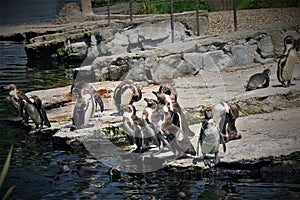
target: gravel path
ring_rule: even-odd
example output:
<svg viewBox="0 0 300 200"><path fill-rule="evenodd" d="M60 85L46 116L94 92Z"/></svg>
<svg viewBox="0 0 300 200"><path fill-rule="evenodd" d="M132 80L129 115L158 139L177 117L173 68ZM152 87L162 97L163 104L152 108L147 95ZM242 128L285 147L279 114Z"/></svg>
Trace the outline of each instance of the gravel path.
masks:
<svg viewBox="0 0 300 200"><path fill-rule="evenodd" d="M274 24L287 23L292 21L299 20L300 24L300 7L296 8L273 8L261 9L245 10L241 10L237 11L237 17L238 21L237 26L238 30L253 28L258 26L270 24ZM208 12L209 22L209 27L206 33L207 35L214 34L227 33L234 30L233 19L233 11L221 11L217 12Z"/></svg>

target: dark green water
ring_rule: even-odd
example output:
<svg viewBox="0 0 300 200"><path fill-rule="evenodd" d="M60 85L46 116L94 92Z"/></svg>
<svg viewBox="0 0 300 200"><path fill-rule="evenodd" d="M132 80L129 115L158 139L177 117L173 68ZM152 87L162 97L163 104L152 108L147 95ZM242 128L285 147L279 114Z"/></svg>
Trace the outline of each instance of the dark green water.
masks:
<svg viewBox="0 0 300 200"><path fill-rule="evenodd" d="M300 185L300 179L299 174L293 174L285 173L281 174L273 173L262 174L258 171L233 171L221 174L219 170L203 173L199 171L185 172L169 172L162 170L140 174L134 174L122 172L122 179L118 181L112 181L106 173L107 167L96 160L82 147L61 147L54 145L51 136L43 135L28 135L27 131L19 127L8 125L4 120L11 116L10 112L5 108L3 100L7 94L1 89L0 98L0 163L2 167L11 144L15 144L12 161L7 178L0 193L0 198L9 187L15 185L11 199L137 199L231 199L299 199ZM72 80L71 66L55 66L50 70L27 69L26 64L26 56L23 49L24 45L15 43L1 42L0 84L3 86L9 83L14 83L25 92L70 84ZM78 163L83 164L87 170L79 173L60 174L59 163L65 163L75 170Z"/></svg>

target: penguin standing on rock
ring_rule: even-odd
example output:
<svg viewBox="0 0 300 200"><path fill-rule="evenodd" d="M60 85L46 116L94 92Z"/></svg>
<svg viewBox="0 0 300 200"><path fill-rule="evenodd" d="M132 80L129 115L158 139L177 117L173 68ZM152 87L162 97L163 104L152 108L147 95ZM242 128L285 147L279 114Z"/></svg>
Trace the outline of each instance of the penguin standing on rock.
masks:
<svg viewBox="0 0 300 200"><path fill-rule="evenodd" d="M242 138L241 134L238 131L235 124L236 120L239 116L239 111L236 105L229 103L225 102L221 102L214 106L212 110L213 116L214 121L219 125L219 129L223 136L225 141L227 142L231 140L234 140Z"/></svg>
<svg viewBox="0 0 300 200"><path fill-rule="evenodd" d="M73 123L74 127L71 129L78 129L85 128L89 122L90 118L93 117L96 109L97 104L99 104L101 112L103 112L104 108L104 106L103 102L101 98L98 94L95 88L91 85L87 83L82 82L78 82L72 86L72 93L75 97L76 98L76 102L75 106L73 110Z"/></svg>
<svg viewBox="0 0 300 200"><path fill-rule="evenodd" d="M120 105L123 104L121 105L133 104L134 102L138 102L142 97L142 93L140 87L137 86L133 81L129 80L124 80L126 81L122 81L116 88L113 96L115 104L119 111L119 115L122 115L122 110L120 110Z"/></svg>
<svg viewBox="0 0 300 200"><path fill-rule="evenodd" d="M173 123L178 126L182 129L184 133L191 137L195 135L193 131L189 128L187 121L183 112L178 102L177 103L177 98L178 96L176 91L175 88L168 84L164 85L161 85L158 91L153 91L152 93L157 96L158 102L158 103L163 104L168 104L170 108L172 119Z"/></svg>
<svg viewBox="0 0 300 200"><path fill-rule="evenodd" d="M262 73L258 73L251 76L246 86L246 91L249 91L254 90L260 88L264 88L269 87L270 77L271 73L270 69L265 69Z"/></svg>
<svg viewBox="0 0 300 200"><path fill-rule="evenodd" d="M284 50L282 55L278 63L277 70L277 76L278 80L283 86L284 87L288 87L291 85L291 81L294 69L295 64L298 63L298 57L295 46L298 48L296 43L297 43L294 37L292 36L287 36L284 40Z"/></svg>
<svg viewBox="0 0 300 200"><path fill-rule="evenodd" d="M220 133L219 129L217 125L213 119L209 119L206 123L206 124L203 131L201 133L199 142L200 142L201 149L203 156L203 161L205 165L206 166L210 166L211 164L210 160L208 159L207 154L213 154L215 155L214 160L214 164L217 165L220 161L219 154L218 156L219 151L219 147L220 143L222 143L224 152L226 152L226 148L224 140L222 140L222 137Z"/></svg>
<svg viewBox="0 0 300 200"><path fill-rule="evenodd" d="M36 127L36 129L40 129L45 125L49 127L51 127L51 125L48 119L46 112L42 106L42 101L38 96L34 95L33 96L29 98L20 90L14 84L10 84L5 87L5 89L9 90L9 93L10 103L12 103L15 108L19 109L19 114L22 118L25 123L29 123L29 118L35 123Z"/></svg>
<svg viewBox="0 0 300 200"><path fill-rule="evenodd" d="M124 130L131 139L132 137L133 142L131 143L135 143L137 147L133 152L136 153L142 153L146 151L147 151L147 145L148 141L144 134L145 130L141 119L137 117L136 112L136 110L134 106L130 104L126 104L128 105L120 105L123 112L123 126Z"/></svg>

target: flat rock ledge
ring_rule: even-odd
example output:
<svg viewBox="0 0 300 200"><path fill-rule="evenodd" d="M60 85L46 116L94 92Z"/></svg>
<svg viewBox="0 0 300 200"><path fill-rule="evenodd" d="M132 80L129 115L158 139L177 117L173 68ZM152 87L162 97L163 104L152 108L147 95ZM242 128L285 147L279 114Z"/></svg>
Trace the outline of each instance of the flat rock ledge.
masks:
<svg viewBox="0 0 300 200"><path fill-rule="evenodd" d="M246 92L244 86L249 77L255 73L261 72L266 68L270 68L273 75L276 74L276 62L265 65L255 65L216 72L208 72L202 71L196 76L178 78L173 80L174 85L179 95L179 102L185 113L191 128L196 134L191 140L195 148L199 137L200 122L201 118L200 111L201 107L211 104L214 105L221 101L227 101L236 104L240 111L240 116L236 122L237 127L243 137L238 140L234 140L227 143L227 151L223 152L222 147L220 147L221 167L231 168L235 166L243 168L270 165L277 165L278 160L282 160L281 165L286 165L291 169L299 171L299 161L300 141L299 134L300 126L299 122L300 104L300 68L298 64L295 68L294 77L292 86L288 88L281 87L276 78L272 76L269 88L262 89ZM40 132L53 135L54 139L63 141L69 144L73 141L83 141L95 134L101 135L105 132L111 141L116 140L121 137L115 135L114 131L118 130L122 122L122 118L116 114L117 111L112 98L114 89L121 81L108 81L92 83L99 91L102 91L102 96L105 106L105 111L101 114L98 110L87 128L70 131L71 120L73 107L75 103L70 97L70 86L45 90L33 91L26 94L30 96L33 94L39 95L42 99L50 120L53 127L44 129ZM186 158L170 160L165 164L167 168L183 169L206 168L203 164L201 153L197 163L192 161L196 158L191 156ZM137 82L142 87L143 97L154 98L152 91L158 89L159 85L154 85L143 82ZM138 110L137 114L140 115L146 104L143 100L135 104ZM120 148L120 150L126 152L130 152L130 146ZM154 149L140 156L147 156ZM123 134L122 141L124 145L126 142Z"/></svg>

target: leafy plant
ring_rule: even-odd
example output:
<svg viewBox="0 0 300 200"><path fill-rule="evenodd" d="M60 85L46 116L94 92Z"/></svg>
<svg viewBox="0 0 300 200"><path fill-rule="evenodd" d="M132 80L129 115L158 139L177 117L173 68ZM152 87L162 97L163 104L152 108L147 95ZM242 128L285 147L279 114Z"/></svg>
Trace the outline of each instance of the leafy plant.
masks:
<svg viewBox="0 0 300 200"><path fill-rule="evenodd" d="M13 146L11 146L10 150L7 157L6 161L1 172L0 179L0 190L7 174L9 168L12 155L13 150ZM3 200L4 200L8 199L12 192L15 186L11 186L13 187L10 187L2 199Z"/></svg>

